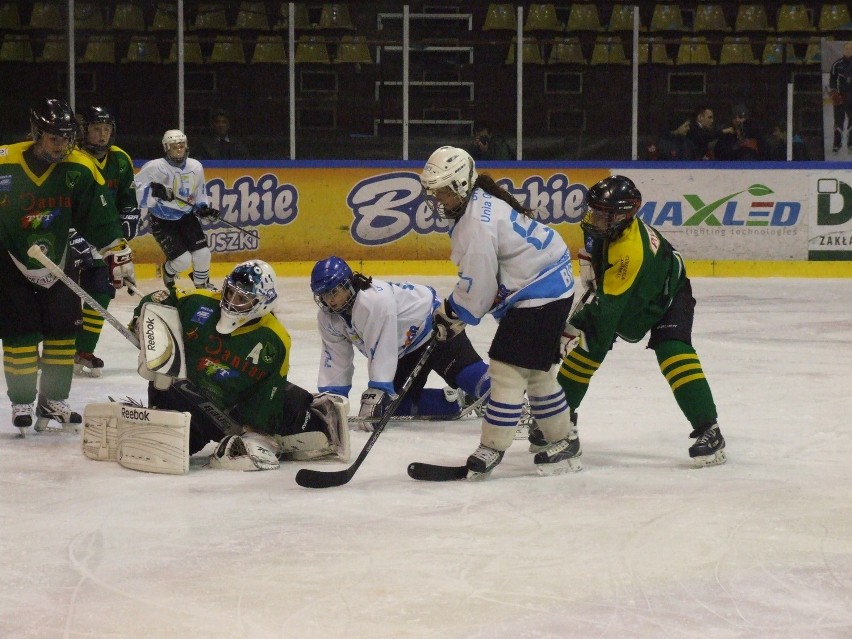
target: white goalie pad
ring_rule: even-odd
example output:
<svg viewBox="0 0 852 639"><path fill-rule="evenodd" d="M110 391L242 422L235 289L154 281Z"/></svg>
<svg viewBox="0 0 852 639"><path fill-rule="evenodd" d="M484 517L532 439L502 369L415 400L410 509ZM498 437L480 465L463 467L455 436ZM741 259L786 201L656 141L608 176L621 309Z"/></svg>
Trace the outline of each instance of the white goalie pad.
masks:
<svg viewBox="0 0 852 639"><path fill-rule="evenodd" d="M87 405L84 414L82 445L83 454L88 458L101 461L117 461L120 465L134 470L164 474L186 474L189 469L189 445L190 413L184 412L152 409L112 402Z"/></svg>
<svg viewBox="0 0 852 639"><path fill-rule="evenodd" d="M259 433L247 432L242 435L230 435L221 440L209 461L209 468L216 469L245 471L272 470L279 468L277 453L278 446L272 438Z"/></svg>
<svg viewBox="0 0 852 639"><path fill-rule="evenodd" d="M137 331L140 344L138 372L143 378L153 382L155 387L161 390L167 389L174 378L181 379L186 378L186 368L182 335L182 326L177 308L147 301L142 307L137 324Z"/></svg>
<svg viewBox="0 0 852 639"><path fill-rule="evenodd" d="M328 393L321 393L314 396L310 409L311 413L321 418L324 423L324 432L316 431L308 431L292 435L280 436L276 435L275 439L279 446L284 459L291 461L307 461L331 457L333 456L343 463L348 462L351 452L348 421L349 403L346 397Z"/></svg>

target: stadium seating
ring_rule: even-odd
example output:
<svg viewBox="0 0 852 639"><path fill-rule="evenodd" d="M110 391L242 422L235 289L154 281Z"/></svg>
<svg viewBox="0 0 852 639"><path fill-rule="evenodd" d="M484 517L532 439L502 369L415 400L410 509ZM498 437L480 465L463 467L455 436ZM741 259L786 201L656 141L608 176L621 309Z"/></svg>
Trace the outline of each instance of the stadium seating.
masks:
<svg viewBox="0 0 852 639"><path fill-rule="evenodd" d="M564 24L560 22L557 16L554 3L532 3L529 8L524 27L525 32L545 31L556 32L560 32L564 31Z"/></svg>
<svg viewBox="0 0 852 639"><path fill-rule="evenodd" d="M605 35L601 35L596 38L590 61L590 65L601 65L608 64L623 65L630 64L630 60L626 57L622 40L619 36Z"/></svg>
<svg viewBox="0 0 852 639"><path fill-rule="evenodd" d="M570 33L575 33L579 31L590 31L595 32L603 30L600 20L597 5L593 4L588 4L576 3L571 5L570 11L566 25L566 30Z"/></svg>
<svg viewBox="0 0 852 639"><path fill-rule="evenodd" d="M373 60L364 36L346 34L342 37L338 46L337 54L334 60L335 63L373 64Z"/></svg>
<svg viewBox="0 0 852 639"><path fill-rule="evenodd" d="M739 5L735 22L735 31L739 32L748 31L773 31L769 25L765 7L763 4L749 4L747 5Z"/></svg>
<svg viewBox="0 0 852 639"><path fill-rule="evenodd" d="M568 37L559 37L555 38L548 60L548 64L586 65L587 61L583 52L580 40L574 36Z"/></svg>
<svg viewBox="0 0 852 639"><path fill-rule="evenodd" d="M733 64L759 64L761 61L755 58L751 43L751 39L746 36L726 36L723 42L720 53L719 62L720 65Z"/></svg>
<svg viewBox="0 0 852 639"><path fill-rule="evenodd" d="M131 38L126 56L122 60L123 63L142 63L159 64L161 61L157 42L155 37L142 34L137 34Z"/></svg>
<svg viewBox="0 0 852 639"><path fill-rule="evenodd" d="M701 3L696 5L695 10L693 28L694 32L715 31L727 32L731 31L731 27L727 24L722 6L719 4L708 3L708 4Z"/></svg>
<svg viewBox="0 0 852 639"><path fill-rule="evenodd" d="M491 3L488 7L485 20L482 27L482 31L517 31L517 20L515 6L511 3Z"/></svg>
<svg viewBox="0 0 852 639"><path fill-rule="evenodd" d="M782 4L778 10L777 23L776 28L778 32L815 31L807 7L803 4Z"/></svg>
<svg viewBox="0 0 852 639"><path fill-rule="evenodd" d="M246 60L242 41L240 37L236 35L226 35L220 34L216 36L208 62L220 64L223 63L240 64L244 64Z"/></svg>
<svg viewBox="0 0 852 639"><path fill-rule="evenodd" d="M278 34L260 34L257 38L251 61L252 64L288 64L288 59L287 46L282 36Z"/></svg>
<svg viewBox="0 0 852 639"><path fill-rule="evenodd" d="M540 45L537 38L533 37L524 37L522 52L523 64L527 64L542 65L546 63L542 56ZM511 41L505 61L505 64L516 64L516 51L517 39L515 36Z"/></svg>
<svg viewBox="0 0 852 639"><path fill-rule="evenodd" d="M676 65L715 65L716 63L710 52L707 38L703 37L692 37L688 36L682 38L678 50L676 60Z"/></svg>
<svg viewBox="0 0 852 639"><path fill-rule="evenodd" d="M243 31L267 31L270 27L266 10L266 6L264 2L254 2L244 1L240 3L237 15L233 26L234 30Z"/></svg>
<svg viewBox="0 0 852 639"><path fill-rule="evenodd" d="M0 62L33 62L33 53L30 39L27 34L19 33L7 33L3 38L2 45L0 45Z"/></svg>
<svg viewBox="0 0 852 639"><path fill-rule="evenodd" d="M111 29L119 31L144 31L146 27L142 6L133 2L120 2L116 5L111 24Z"/></svg>

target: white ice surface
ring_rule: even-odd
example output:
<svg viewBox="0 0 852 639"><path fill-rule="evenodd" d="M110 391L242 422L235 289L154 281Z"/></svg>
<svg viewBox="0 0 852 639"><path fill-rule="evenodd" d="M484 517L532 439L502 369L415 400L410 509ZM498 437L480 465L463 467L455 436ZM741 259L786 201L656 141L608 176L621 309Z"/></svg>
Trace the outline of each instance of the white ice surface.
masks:
<svg viewBox="0 0 852 639"><path fill-rule="evenodd" d="M297 469L320 464L285 463L279 471L242 473L204 469L198 460L187 477L146 474L82 457L78 436L33 434L22 441L12 427L8 400L0 406L0 548L0 638L256 639L275 638L671 638L849 639L852 635L852 441L850 280L695 279L697 307L694 341L715 396L730 461L725 466L692 470L687 454L689 429L645 344L618 343L594 378L579 415L585 470L578 474L539 478L523 442L516 442L488 482L416 483L405 475L409 461L460 464L478 445L478 421L396 425L385 431L349 485L312 491L293 482ZM86 403L127 396L144 398L145 383L135 375L136 350L107 324L97 351L107 363L102 379L75 378L70 401L81 413ZM280 281L280 316L293 337L291 381L315 389L319 350L314 306L305 278ZM469 332L484 355L496 324L489 318ZM121 321L128 321L133 302L122 292L110 308ZM355 405L367 378L360 360L352 398ZM419 278L447 294L451 278ZM352 431L353 460L368 436ZM337 470L345 466L329 461L320 467Z"/></svg>

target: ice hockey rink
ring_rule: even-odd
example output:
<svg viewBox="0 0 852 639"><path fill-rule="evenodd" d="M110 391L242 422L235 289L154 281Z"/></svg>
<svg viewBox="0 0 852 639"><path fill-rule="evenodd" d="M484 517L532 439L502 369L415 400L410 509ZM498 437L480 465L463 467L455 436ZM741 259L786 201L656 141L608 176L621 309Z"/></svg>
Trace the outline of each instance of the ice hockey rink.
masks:
<svg viewBox="0 0 852 639"><path fill-rule="evenodd" d="M716 399L729 460L725 466L691 469L687 453L689 429L645 344L618 343L594 378L578 414L585 469L578 474L538 477L524 441L516 442L487 482L419 483L406 476L409 461L461 464L478 444L478 420L394 424L384 432L350 483L338 488L315 490L298 487L293 478L300 467L342 469L341 463L284 463L278 471L242 473L207 469L195 458L188 476L151 475L83 457L78 436L35 434L20 440L12 427L4 380L0 435L0 638L151 639L381 638L824 639L852 638L852 312L852 280L816 279L694 279L697 304L694 341ZM314 390L319 357L316 312L306 278L280 278L278 313L293 337L290 381ZM145 397L145 384L136 374L136 350L107 324L97 353L107 362L101 379L75 378L70 399L76 410L108 398ZM488 317L469 333L484 356L496 324ZM122 291L110 309L125 323L135 303ZM366 366L360 357L352 395L353 411L366 382ZM446 295L454 282L450 277L416 277ZM352 431L353 461L368 434ZM139 285L150 292L157 284L151 279Z"/></svg>

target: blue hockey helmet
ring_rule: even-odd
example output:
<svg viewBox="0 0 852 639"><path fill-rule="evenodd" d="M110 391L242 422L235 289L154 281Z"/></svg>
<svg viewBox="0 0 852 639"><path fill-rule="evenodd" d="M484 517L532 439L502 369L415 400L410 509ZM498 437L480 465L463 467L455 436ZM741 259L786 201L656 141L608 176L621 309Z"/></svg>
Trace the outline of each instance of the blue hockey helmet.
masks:
<svg viewBox="0 0 852 639"><path fill-rule="evenodd" d="M353 271L343 259L336 256L332 256L326 259L318 261L313 268L311 275L311 289L314 294L314 298L319 307L327 312L340 313L349 309L354 303L357 292L353 282Z"/></svg>

